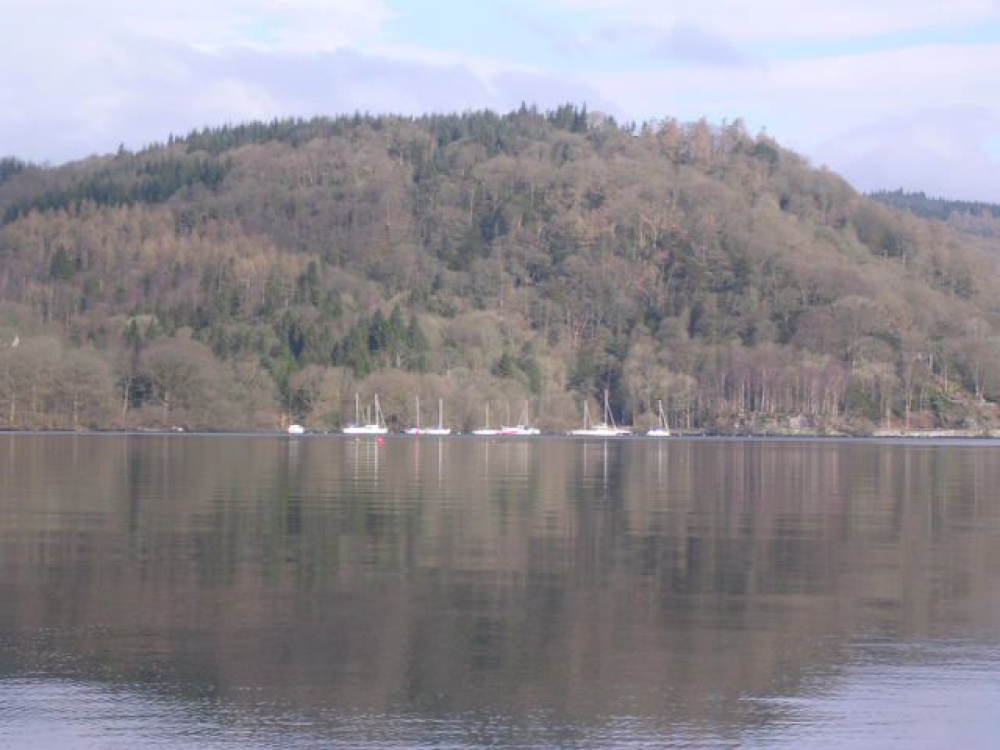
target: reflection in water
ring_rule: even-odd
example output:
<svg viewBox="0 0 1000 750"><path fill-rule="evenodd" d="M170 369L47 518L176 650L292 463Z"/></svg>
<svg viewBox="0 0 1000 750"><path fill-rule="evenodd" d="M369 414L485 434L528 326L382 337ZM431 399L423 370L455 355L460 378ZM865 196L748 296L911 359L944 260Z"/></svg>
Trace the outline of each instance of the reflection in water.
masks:
<svg viewBox="0 0 1000 750"><path fill-rule="evenodd" d="M1000 698L1000 510L993 490L1000 481L996 444L784 441L386 439L7 435L0 438L0 711L13 719L0 727L0 744L60 742L41 721L56 716L82 746L115 747L152 739L166 746L312 746L332 742L361 746L498 746L804 745L939 746L944 726L958 727L966 748L996 735L996 720L967 709Z"/></svg>

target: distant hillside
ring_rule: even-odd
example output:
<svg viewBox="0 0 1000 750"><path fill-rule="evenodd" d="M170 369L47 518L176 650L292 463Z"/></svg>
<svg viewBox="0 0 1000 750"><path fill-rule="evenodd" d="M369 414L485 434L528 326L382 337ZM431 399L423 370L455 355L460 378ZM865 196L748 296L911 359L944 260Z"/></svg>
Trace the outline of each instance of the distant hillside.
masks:
<svg viewBox="0 0 1000 750"><path fill-rule="evenodd" d="M10 157L0 162L0 427L277 428L292 420L325 430L353 418L355 392L367 403L376 393L394 427L414 421L414 400L445 400L448 419L462 429L514 418L525 408L547 430L578 424L585 399L595 411L606 390L617 420L639 426L652 424L660 400L674 428L722 432L801 429L864 432L880 427L993 428L1000 391L1000 292L991 212L977 231L948 214L950 226L857 194L844 180L735 122L718 126L665 120L635 128L569 105L548 113L525 107L510 113L288 120L206 129L147 148L45 169Z"/></svg>
<svg viewBox="0 0 1000 750"><path fill-rule="evenodd" d="M906 192L899 189L894 191L877 191L866 194L871 198L887 205L910 212L920 217L950 221L960 230L994 236L998 235L998 220L1000 220L1000 205L990 203L929 198L922 192Z"/></svg>

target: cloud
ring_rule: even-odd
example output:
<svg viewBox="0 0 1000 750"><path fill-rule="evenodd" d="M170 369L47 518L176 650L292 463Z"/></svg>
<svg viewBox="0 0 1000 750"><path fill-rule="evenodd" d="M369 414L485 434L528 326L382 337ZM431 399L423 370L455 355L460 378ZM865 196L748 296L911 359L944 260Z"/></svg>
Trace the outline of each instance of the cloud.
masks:
<svg viewBox="0 0 1000 750"><path fill-rule="evenodd" d="M60 52L73 56L91 46L112 47L138 40L189 46L201 50L219 50L243 46L272 50L295 50L301 53L339 49L345 46L363 44L375 37L394 14L385 0L368 0L364 4L348 0L224 0L208 3L197 0L174 0L170 2L146 3L127 0L96 0L90 4L67 0L7 0L4 10L6 29L21 28L29 39L47 52Z"/></svg>
<svg viewBox="0 0 1000 750"><path fill-rule="evenodd" d="M984 201L1000 203L1000 187L996 176L1000 168L1000 156L992 152L991 141L1000 130L1000 111L973 106L927 108L902 116L889 116L848 131L817 147L852 183L862 190L902 188L906 190L927 192L933 197Z"/></svg>
<svg viewBox="0 0 1000 750"><path fill-rule="evenodd" d="M823 0L805 3L798 0L765 0L749 5L743 0L702 0L696 4L674 0L550 0L550 5L567 12L583 13L595 23L614 22L664 30L686 25L707 28L741 46L750 43L791 41L797 43L824 40L848 40L929 30L936 31L998 20L1000 6L993 0L954 0L946 4L935 0Z"/></svg>
<svg viewBox="0 0 1000 750"><path fill-rule="evenodd" d="M722 36L690 24L679 24L660 37L653 50L654 57L662 57L671 60L728 67L745 65L752 62L752 56L742 51L738 47Z"/></svg>
<svg viewBox="0 0 1000 750"><path fill-rule="evenodd" d="M458 112L474 109L513 110L523 102L546 108L568 101L589 103L595 108L611 104L594 89L570 77L503 67L488 74L457 61L433 62L390 58L349 49L307 54L267 51L244 47L214 53L165 42L143 44L141 67L124 67L73 83L70 78L58 86L59 95L31 103L32 118L4 117L0 122L0 142L9 153L38 162L57 162L115 150L120 143L136 149L205 127L284 117L306 117L360 112L417 115L434 112ZM13 97L33 95L27 83L20 90L8 89Z"/></svg>
<svg viewBox="0 0 1000 750"><path fill-rule="evenodd" d="M586 55L595 53L611 55L622 49L628 49L632 55L645 54L652 63L675 63L729 67L752 63L752 56L723 36L700 26L687 23L681 23L666 29L641 25L610 23L600 27L589 38L576 40L577 49L572 52Z"/></svg>
<svg viewBox="0 0 1000 750"><path fill-rule="evenodd" d="M1000 113L1000 96L993 71L1000 67L1000 43L971 46L927 45L898 50L800 60L791 59L735 68L669 68L595 75L591 79L606 98L613 99L625 111L641 113L639 119L670 116L690 122L706 116L711 122L742 117L752 131L765 129L781 143L854 179L864 178L866 185L874 187L875 166L884 161L887 169L904 166L903 155L890 161L891 123L921 123L929 112L955 112L951 120L935 116L937 136L967 142L974 136L982 141L982 152L953 152L950 167L953 175L975 172L979 194L992 189L993 200L1000 200L1000 173L989 175L987 144L1000 133L995 119ZM838 142L848 143L869 128L875 132L887 128L884 159L877 148L866 151L863 158ZM935 166L924 174L935 183L911 183L912 189L960 189L961 176L945 179L944 168ZM947 151L939 147L928 149L929 142L924 135L925 148L911 150L907 158L917 163L936 154L937 164L944 165ZM971 131L967 120L978 111L976 130ZM872 169L861 170L866 158ZM914 167L905 171L916 178ZM898 187L893 181L881 186Z"/></svg>

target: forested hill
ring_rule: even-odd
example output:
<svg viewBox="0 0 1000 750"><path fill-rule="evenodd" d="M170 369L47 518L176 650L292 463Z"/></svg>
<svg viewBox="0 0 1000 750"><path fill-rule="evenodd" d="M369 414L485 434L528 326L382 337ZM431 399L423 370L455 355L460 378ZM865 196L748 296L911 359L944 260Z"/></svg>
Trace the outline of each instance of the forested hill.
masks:
<svg viewBox="0 0 1000 750"><path fill-rule="evenodd" d="M861 196L834 173L817 169L766 136L748 134L739 121L718 126L669 120L629 128L571 105L546 114L533 109L407 118L365 116L258 123L204 130L156 146L47 169L8 157L0 163L0 427L99 427L278 428L292 420L320 430L353 419L356 392L366 404L377 394L393 427L414 422L414 398L431 405L443 397L447 421L463 429L517 418L526 406L533 421L552 431L579 424L584 398L595 414L606 390L616 419L639 427L650 425L660 400L673 428L727 431L797 429L868 431L882 426L992 428L1000 395L1000 316L995 242L983 233L967 234Z"/></svg>
<svg viewBox="0 0 1000 750"><path fill-rule="evenodd" d="M891 206L909 211L918 216L948 221L957 229L983 233L993 237L1000 226L1000 205L985 202L963 201L928 197L924 192L907 192L900 189L893 191L875 191L867 195L873 199Z"/></svg>

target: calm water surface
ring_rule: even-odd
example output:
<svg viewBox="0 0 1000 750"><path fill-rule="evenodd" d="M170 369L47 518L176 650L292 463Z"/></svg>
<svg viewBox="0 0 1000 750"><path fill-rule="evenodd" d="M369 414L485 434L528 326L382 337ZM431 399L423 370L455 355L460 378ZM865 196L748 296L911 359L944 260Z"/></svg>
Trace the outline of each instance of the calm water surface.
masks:
<svg viewBox="0 0 1000 750"><path fill-rule="evenodd" d="M2 435L0 439L0 747L63 748L563 747L993 748L1000 728L1000 443L728 440L609 441L388 438L384 445L338 437L98 436Z"/></svg>

